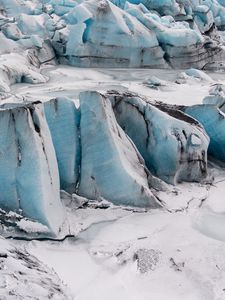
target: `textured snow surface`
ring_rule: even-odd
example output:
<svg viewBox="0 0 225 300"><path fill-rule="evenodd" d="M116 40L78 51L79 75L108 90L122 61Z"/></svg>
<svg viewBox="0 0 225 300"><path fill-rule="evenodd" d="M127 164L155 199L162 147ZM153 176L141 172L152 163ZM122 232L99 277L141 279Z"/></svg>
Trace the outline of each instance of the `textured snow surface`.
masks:
<svg viewBox="0 0 225 300"><path fill-rule="evenodd" d="M158 210L146 212L138 212L126 211L121 216L119 209L97 210L77 210L76 215L76 224L82 226L89 221L93 222L90 227L79 234L76 239L67 240L62 244L51 242L45 244L38 242L26 243L27 250L55 269L58 274L69 286L73 292L75 299L137 299L146 300L150 298L175 300L182 299L195 300L207 299L224 300L224 252L225 248L224 239L224 216L210 211L208 206L214 207L214 194L217 189L217 209L221 214L222 205L224 209L222 197L224 186L217 185L209 192L207 186L191 184L180 186L176 191L163 197L169 210L162 211ZM216 236L224 241L214 240L216 232L221 233ZM202 199L207 198L202 204Z"/></svg>
<svg viewBox="0 0 225 300"><path fill-rule="evenodd" d="M72 300L73 298L67 287L62 282L54 271L45 265L34 256L27 252L27 250L23 247L14 247L11 242L0 237L0 263L1 267L0 272L0 298L3 300L11 300L15 299L22 300L35 299Z"/></svg>

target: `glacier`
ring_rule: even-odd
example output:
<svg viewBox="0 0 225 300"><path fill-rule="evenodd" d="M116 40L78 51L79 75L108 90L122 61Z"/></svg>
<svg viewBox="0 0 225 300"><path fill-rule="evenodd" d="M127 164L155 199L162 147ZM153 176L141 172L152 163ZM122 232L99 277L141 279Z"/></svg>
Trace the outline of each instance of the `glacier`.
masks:
<svg viewBox="0 0 225 300"><path fill-rule="evenodd" d="M111 100L113 108L118 122L135 144L143 157L147 166L152 173L163 180L169 183L175 184L182 181L200 181L207 176L207 151L209 140L206 134L199 124L178 111L162 111L156 107L137 96L128 93L122 94L112 92L108 95Z"/></svg>
<svg viewBox="0 0 225 300"><path fill-rule="evenodd" d="M126 135L117 123L109 100L104 96L96 92L92 91L80 93L81 121L81 176L78 191L79 195L92 199L99 199L102 197L113 202L115 204L129 205L143 207L160 207L160 205L150 189L147 176L151 176L144 164L142 157L130 139Z"/></svg>
<svg viewBox="0 0 225 300"><path fill-rule="evenodd" d="M111 67L115 66L132 67L167 67L163 57L163 51L159 46L158 41L154 32L150 31L141 24L133 17L114 5L109 1L101 1L97 2L93 0L89 0L81 3L71 10L68 14L64 16L68 25L64 28L56 32L53 39L53 45L57 52L60 56L63 63L67 62L72 65L85 67L94 66Z"/></svg>
<svg viewBox="0 0 225 300"><path fill-rule="evenodd" d="M0 37L1 44L0 53L7 53L27 51L31 60L42 64L50 61L64 63L82 67L138 67L161 68L185 68L190 66L202 69L210 67L211 63L223 60L224 56L223 40L219 33L218 29L223 30L225 23L224 13L225 7L218 0L198 1L177 1L173 0L159 1L135 1L106 0L96 1L92 0L66 1L27 1L1 0L0 25L1 30Z"/></svg>
<svg viewBox="0 0 225 300"><path fill-rule="evenodd" d="M225 112L225 86L222 84L217 83L212 86L209 91L209 95L205 96L203 100L203 104L209 104L217 106L222 112Z"/></svg>
<svg viewBox="0 0 225 300"><path fill-rule="evenodd" d="M166 60L172 67L187 68L191 62L193 66L201 68L205 65L205 59L211 51L216 53L215 47L210 48L210 47L205 48L205 40L203 36L200 31L190 28L188 24L184 22L176 22L172 16L165 16L161 17L147 10L142 4L136 5L129 4L129 2L126 2L124 9L129 13L134 16L146 27L155 32L160 45L164 51Z"/></svg>
<svg viewBox="0 0 225 300"><path fill-rule="evenodd" d="M48 78L40 73L39 69L29 63L28 59L19 54L15 53L12 53L8 54L4 54L0 55L0 92L10 92L10 87L12 84L24 82L22 83L30 83L34 84L43 83L47 82Z"/></svg>
<svg viewBox="0 0 225 300"><path fill-rule="evenodd" d="M66 299L124 299L222 300L224 296L225 204L224 198L225 180L225 142L224 130L225 108L224 52L225 48L225 0L0 0L0 300L34 298L59 300Z"/></svg>
<svg viewBox="0 0 225 300"><path fill-rule="evenodd" d="M68 98L57 98L51 100L44 103L44 109L46 118L50 131L56 155L59 170L60 182L60 188L72 194L72 193L76 191L76 186L78 182L79 178L80 158L80 143L79 134L80 112L76 107L74 102Z"/></svg>
<svg viewBox="0 0 225 300"><path fill-rule="evenodd" d="M0 129L0 171L0 207L8 211L21 212L24 216L37 221L45 225L49 228L50 234L57 235L64 221L65 216L64 211L59 194L59 180L57 163L55 153L47 123L45 119L42 105L37 103L18 106L13 105L0 109L0 120L1 124Z"/></svg>
<svg viewBox="0 0 225 300"><path fill-rule="evenodd" d="M225 133L224 129L225 123L225 115L216 105L206 104L201 105L197 105L184 108L184 112L191 116L200 122L203 126L205 130L210 138L210 141L208 150L208 154L220 161L225 162Z"/></svg>

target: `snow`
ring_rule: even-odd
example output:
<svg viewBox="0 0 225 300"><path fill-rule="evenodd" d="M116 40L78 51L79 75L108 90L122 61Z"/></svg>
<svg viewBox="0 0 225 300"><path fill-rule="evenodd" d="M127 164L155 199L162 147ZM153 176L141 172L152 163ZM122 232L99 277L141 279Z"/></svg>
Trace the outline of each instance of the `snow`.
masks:
<svg viewBox="0 0 225 300"><path fill-rule="evenodd" d="M81 233L75 241L69 240L65 242L59 247L58 243L49 243L45 248L41 242L33 242L28 245L29 252L46 262L57 271L61 278L67 282L72 290L76 299L134 299L138 298L142 300L149 299L149 295L155 299L169 299L185 299L189 300L210 299L223 299L224 254L224 243L206 237L192 227L192 213L181 213L172 214L156 211L143 214L137 213L132 213L115 221L97 224L92 226L88 230ZM142 265L145 264L145 274L136 260L137 255L142 256Z"/></svg>
<svg viewBox="0 0 225 300"><path fill-rule="evenodd" d="M2 238L0 240L0 261L1 265L0 276L0 297L2 300L15 299L43 299L64 300L72 300L73 298L69 290L62 282L54 271L45 265L35 257L28 253L24 247L14 247L11 242Z"/></svg>
<svg viewBox="0 0 225 300"><path fill-rule="evenodd" d="M49 230L47 226L41 224L36 222L33 222L29 220L21 219L17 224L19 228L29 234L30 233L39 233L43 234L44 233L48 233Z"/></svg>
<svg viewBox="0 0 225 300"><path fill-rule="evenodd" d="M41 74L40 73L38 69L33 66L30 65L27 59L23 56L19 54L11 53L13 54L5 54L1 55L0 60L0 92L9 92L10 90L10 85L21 82L31 83L35 84L40 83L44 83L47 81L47 77L46 77Z"/></svg>

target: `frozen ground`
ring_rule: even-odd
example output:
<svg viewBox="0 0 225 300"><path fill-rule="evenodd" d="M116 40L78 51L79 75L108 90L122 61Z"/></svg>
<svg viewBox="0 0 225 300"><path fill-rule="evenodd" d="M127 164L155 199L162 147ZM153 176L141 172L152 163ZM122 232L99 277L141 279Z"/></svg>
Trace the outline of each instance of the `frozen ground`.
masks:
<svg viewBox="0 0 225 300"><path fill-rule="evenodd" d="M169 187L168 192L161 192L157 195L165 204L165 209L148 211L128 209L112 206L107 209L94 208L79 209L75 211L68 209L71 230L76 234L77 238L69 238L62 242L38 241L13 241L16 246L20 245L50 268L54 270L71 291L75 299L82 300L131 300L135 299L142 300L221 300L225 299L225 203L224 199L225 181L225 169L210 162L211 176L215 178L213 183L207 184L184 183L174 187ZM167 103L187 105L202 103L202 99L207 95L211 85L218 82L225 83L224 73L211 73L207 74L213 79L199 79L178 75L182 71L164 70L120 70L80 69L64 66L43 68L42 73L51 79L46 83L34 85L24 84L19 84L11 86L11 93L23 98L42 100L61 95L70 97L76 100L79 92L88 89L103 91L113 89L131 91L148 96L153 100L163 101ZM154 75L164 81L158 88L149 88L146 84Z"/></svg>
<svg viewBox="0 0 225 300"><path fill-rule="evenodd" d="M201 103L204 96L208 95L209 86L214 83L213 82L190 78L187 83L181 84L176 84L175 82L178 76L182 71L177 70L127 69L85 69L66 66L59 66L55 67L49 67L42 70L42 73L51 79L46 83L33 85L21 84L13 85L10 92L23 96L29 97L32 99L49 99L55 96L67 96L76 99L79 93L88 89L103 91L113 89L136 92L156 100L162 101L173 104L185 104L189 105L194 104ZM142 84L145 81L154 76L167 81L166 85L157 90L149 88ZM217 82L222 82L224 78L224 75L219 73L208 73Z"/></svg>

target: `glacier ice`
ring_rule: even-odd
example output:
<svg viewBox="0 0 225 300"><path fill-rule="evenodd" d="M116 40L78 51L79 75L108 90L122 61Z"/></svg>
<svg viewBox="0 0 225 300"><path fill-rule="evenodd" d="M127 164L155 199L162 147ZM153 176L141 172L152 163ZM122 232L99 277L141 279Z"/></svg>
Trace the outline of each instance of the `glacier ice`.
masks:
<svg viewBox="0 0 225 300"><path fill-rule="evenodd" d="M167 67L163 57L164 52L159 46L158 41L154 32L149 30L144 26L134 17L117 7L107 0L98 1L88 0L76 6L64 17L67 21L68 25L63 29L56 31L53 41L54 46L58 55L62 57L62 62L68 62L73 65L80 66L96 66L111 67L115 66L132 67Z"/></svg>
<svg viewBox="0 0 225 300"><path fill-rule="evenodd" d="M181 181L198 181L205 177L207 173L207 149L209 141L207 136L203 129L199 126L193 123L197 123L192 119L190 119L180 111L170 111L164 112L137 96L130 94L120 94L113 92L109 92L108 96L112 102L113 108L118 122L122 128L133 141L143 157L147 166L152 173L166 182L174 184Z"/></svg>
<svg viewBox="0 0 225 300"><path fill-rule="evenodd" d="M188 47L188 46L203 42L203 38L201 34L196 31L192 29L184 23L175 22L175 21L172 17L170 18L161 17L149 11L142 5L132 5L127 2L125 6L125 10L134 16L143 24L148 28L156 33L157 38L161 46L168 45L178 47Z"/></svg>
<svg viewBox="0 0 225 300"><path fill-rule="evenodd" d="M203 104L209 104L217 106L222 112L225 112L225 85L218 83L212 86L209 91L209 95L203 98Z"/></svg>
<svg viewBox="0 0 225 300"><path fill-rule="evenodd" d="M71 100L65 97L63 98L59 98L53 99L44 103L44 107L46 118L50 131L56 155L59 171L60 179L60 183L61 189L71 193L75 192L76 186L79 178L80 156L79 124L80 120L80 114L79 110L75 107L75 103Z"/></svg>
<svg viewBox="0 0 225 300"><path fill-rule="evenodd" d="M224 13L225 9L224 4L216 0L198 1L190 0L166 0L162 1L134 0L127 1L123 0L103 0L99 1L89 0L65 1L47 0L43 1L37 0L32 1L1 0L0 23L0 53L8 51L12 53L31 49L38 55L38 51L48 44L49 49L54 50L60 62L83 67L95 66L110 67L153 67L167 68L171 66L177 68L185 68L191 66L199 68L208 68L210 63L221 60L224 56L224 51L222 47L222 41L218 33L217 27L223 30L225 23Z"/></svg>
<svg viewBox="0 0 225 300"><path fill-rule="evenodd" d="M200 32L189 27L188 23L182 22L175 22L174 18L166 16L161 17L147 10L142 4L136 5L132 5L126 2L124 10L134 16L146 27L155 32L160 45L167 55L165 57L171 66L176 67L184 68L190 66L190 61L193 66L202 68L205 64L205 58L209 55L210 49L204 49L205 40ZM216 51L214 48L212 51Z"/></svg>
<svg viewBox="0 0 225 300"><path fill-rule="evenodd" d="M41 74L37 68L29 64L28 60L26 58L19 54L15 53L10 53L12 54L4 54L0 56L0 91L3 92L9 92L10 90L10 85L17 83L23 82L30 83L44 83L46 82L48 78Z"/></svg>
<svg viewBox="0 0 225 300"><path fill-rule="evenodd" d="M210 81L208 82L212 81L212 78L204 72L204 71L192 68L191 69L187 69L185 72L186 75L192 77L196 78L203 81Z"/></svg>
<svg viewBox="0 0 225 300"><path fill-rule="evenodd" d="M126 0L112 0L112 2L121 7L122 7L123 9L127 2L129 2L133 4L143 4L147 8L151 10L155 10L159 12L160 14L165 15L177 15L180 11L180 9L178 3L177 4L176 0L159 0L161 1L155 0L150 1L148 0L130 0L126 2Z"/></svg>
<svg viewBox="0 0 225 300"><path fill-rule="evenodd" d="M104 96L96 92L84 92L80 94L81 116L81 143L82 147L81 152L81 174L80 183L78 191L79 195L92 199L98 199L102 197L116 204L150 207L159 207L157 201L149 187L148 180L148 174L150 175L145 166L142 158L133 143L126 135L117 123L109 100Z"/></svg>
<svg viewBox="0 0 225 300"><path fill-rule="evenodd" d="M208 151L210 155L218 160L225 162L225 129L224 131L225 125L225 115L219 108L214 105L208 104L201 105L196 105L188 107L184 109L187 114L191 116L197 120L202 124L210 139Z"/></svg>
<svg viewBox="0 0 225 300"><path fill-rule="evenodd" d="M210 96L206 96L203 100L203 104L207 104L216 106L223 112L225 112L225 96L219 95L208 95Z"/></svg>
<svg viewBox="0 0 225 300"><path fill-rule="evenodd" d="M47 226L52 234L57 234L64 220L64 212L59 195L59 178L56 157L47 123L45 119L44 112L41 104L35 103L16 107L15 105L0 109L0 171L0 205L3 209L15 211L21 211L24 216L37 221Z"/></svg>

